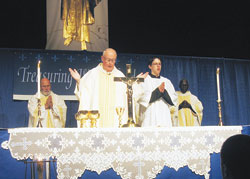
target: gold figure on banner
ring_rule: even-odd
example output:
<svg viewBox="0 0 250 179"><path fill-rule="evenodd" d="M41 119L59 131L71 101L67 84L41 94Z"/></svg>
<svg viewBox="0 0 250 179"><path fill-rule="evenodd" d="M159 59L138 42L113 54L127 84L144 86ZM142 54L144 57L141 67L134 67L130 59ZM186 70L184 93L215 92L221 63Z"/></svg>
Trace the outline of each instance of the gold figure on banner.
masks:
<svg viewBox="0 0 250 179"><path fill-rule="evenodd" d="M67 46L72 42L72 40L80 41L81 43L81 49L86 51L87 47L86 42L90 42L89 27L89 25L91 25L95 23L93 12L93 8L101 1L99 0L94 1L86 0L63 0L62 19L64 20L63 35L63 36L66 40L64 41L64 45Z"/></svg>

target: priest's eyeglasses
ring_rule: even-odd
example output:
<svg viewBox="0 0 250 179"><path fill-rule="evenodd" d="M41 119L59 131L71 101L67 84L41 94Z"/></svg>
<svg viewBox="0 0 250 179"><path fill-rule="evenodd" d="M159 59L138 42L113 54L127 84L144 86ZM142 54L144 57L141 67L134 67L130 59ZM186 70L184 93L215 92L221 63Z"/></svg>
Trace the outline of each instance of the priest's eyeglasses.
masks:
<svg viewBox="0 0 250 179"><path fill-rule="evenodd" d="M152 65L157 66L157 65L161 66L161 63L152 63Z"/></svg>
<svg viewBox="0 0 250 179"><path fill-rule="evenodd" d="M112 59L106 58L104 56L105 61L111 63L115 63L116 61L116 59Z"/></svg>

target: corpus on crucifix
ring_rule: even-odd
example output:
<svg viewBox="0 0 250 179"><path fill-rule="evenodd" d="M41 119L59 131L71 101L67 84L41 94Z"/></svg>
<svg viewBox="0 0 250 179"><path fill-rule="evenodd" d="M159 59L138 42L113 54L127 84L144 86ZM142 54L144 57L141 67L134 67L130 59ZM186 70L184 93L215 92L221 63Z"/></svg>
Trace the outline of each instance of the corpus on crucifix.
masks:
<svg viewBox="0 0 250 179"><path fill-rule="evenodd" d="M125 124L121 127L140 127L140 125L139 125L134 122L135 120L133 118L133 92L132 85L136 82L144 82L144 78L140 78L134 77L131 76L131 64L126 64L126 77L114 77L114 81L118 82L122 82L126 84L127 86L127 94L128 112L128 120L127 124Z"/></svg>

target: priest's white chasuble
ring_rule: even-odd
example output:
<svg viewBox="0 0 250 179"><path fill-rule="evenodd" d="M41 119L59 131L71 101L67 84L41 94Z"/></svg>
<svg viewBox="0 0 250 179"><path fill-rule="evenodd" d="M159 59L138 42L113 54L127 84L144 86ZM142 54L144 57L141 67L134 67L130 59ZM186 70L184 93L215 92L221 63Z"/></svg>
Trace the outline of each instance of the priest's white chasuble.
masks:
<svg viewBox="0 0 250 179"><path fill-rule="evenodd" d="M170 106L162 97L155 101L156 102L149 103L150 101L152 92L161 85L162 82L166 83L165 84L165 88L169 95L174 105L175 103L176 105L177 96L175 92L174 86L172 85L171 81L164 77L160 76L160 78L152 78L149 74L141 85L143 86L144 92L140 99L138 101L139 105L140 103L139 110L139 119L142 123L142 127L171 127L172 125L170 111Z"/></svg>
<svg viewBox="0 0 250 179"><path fill-rule="evenodd" d="M178 98L178 102L176 107L171 108L171 113L174 126L200 126L202 121L203 113L203 106L199 99L189 91L183 94L182 92L178 91L177 92ZM183 108L179 110L178 111L179 106L185 99L192 107L195 112L196 113L192 112L189 108Z"/></svg>
<svg viewBox="0 0 250 179"><path fill-rule="evenodd" d="M98 66L89 71L82 77L80 81L79 88L80 89L76 88L75 93L79 100L79 107L78 111L83 110L98 110L100 114L100 118L99 118L97 123L97 127L101 127L108 128L118 127L119 125L118 115L116 113L116 107L123 107L126 109L122 117L122 124L127 123L127 108L126 85L122 82L115 82L113 77L124 77L124 74L115 67L112 72L108 72L104 70L101 62ZM80 125L79 120L78 122L78 128Z"/></svg>
<svg viewBox="0 0 250 179"><path fill-rule="evenodd" d="M47 128L60 128L65 127L66 117L67 108L63 99L59 96L55 94L51 91L51 94L48 96L44 96L42 93L40 98L41 102L41 119L42 127ZM32 96L30 100L28 101L29 119L28 127L36 127L38 123L38 94L37 94L33 96ZM53 105L53 109L45 109L45 104L49 96L52 96Z"/></svg>

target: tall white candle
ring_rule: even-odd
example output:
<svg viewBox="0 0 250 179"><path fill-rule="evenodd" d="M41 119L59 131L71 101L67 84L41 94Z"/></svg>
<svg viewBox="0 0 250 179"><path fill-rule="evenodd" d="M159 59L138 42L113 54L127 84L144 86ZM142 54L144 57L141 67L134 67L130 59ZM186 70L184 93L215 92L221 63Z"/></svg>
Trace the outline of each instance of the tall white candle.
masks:
<svg viewBox="0 0 250 179"><path fill-rule="evenodd" d="M37 90L38 95L38 99L40 99L41 95L40 94L40 75L41 77L40 72L40 65L41 61L39 59L37 67L37 88L38 92Z"/></svg>
<svg viewBox="0 0 250 179"><path fill-rule="evenodd" d="M217 91L218 97L218 101L221 101L220 92L220 88L219 75L220 70L218 67L216 72L217 78Z"/></svg>

